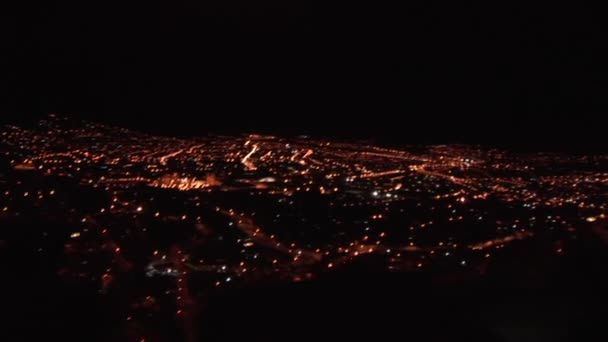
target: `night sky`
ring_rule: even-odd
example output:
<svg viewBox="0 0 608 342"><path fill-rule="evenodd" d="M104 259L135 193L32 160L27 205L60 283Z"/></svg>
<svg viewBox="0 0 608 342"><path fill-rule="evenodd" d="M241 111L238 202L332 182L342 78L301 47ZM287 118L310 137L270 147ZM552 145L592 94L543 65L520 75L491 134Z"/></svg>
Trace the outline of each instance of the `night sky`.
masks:
<svg viewBox="0 0 608 342"><path fill-rule="evenodd" d="M23 120L49 112L100 120L165 134L191 135L212 132L243 132L258 131L285 134L304 133L342 137L362 137L402 143L466 142L564 148L607 149L603 136L605 130L599 122L608 110L605 30L600 10L579 5L538 7L485 5L475 6L435 4L426 1L400 7L375 4L316 2L306 0L148 1L136 5L112 0L106 1L48 2L41 7L25 4L3 11L2 76L0 116L7 121Z"/></svg>

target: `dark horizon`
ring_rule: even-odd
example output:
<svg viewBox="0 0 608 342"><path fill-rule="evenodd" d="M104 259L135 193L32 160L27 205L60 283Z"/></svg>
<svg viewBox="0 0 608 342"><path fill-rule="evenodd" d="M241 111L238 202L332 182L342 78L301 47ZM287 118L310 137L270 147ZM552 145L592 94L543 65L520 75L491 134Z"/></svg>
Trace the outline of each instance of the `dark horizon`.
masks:
<svg viewBox="0 0 608 342"><path fill-rule="evenodd" d="M56 114L72 121L83 120L108 124L150 134L173 137L197 137L215 134L237 135L254 133L275 135L285 137L304 135L315 137L349 141L366 141L376 144L391 146L451 144L481 145L525 152L550 152L603 153L608 151L608 143L602 139L602 126L593 124L591 120L584 122L570 122L566 119L548 123L524 121L508 123L509 131L503 126L499 129L482 131L473 123L468 127L460 127L454 132L449 132L455 124L436 127L429 121L421 127L400 128L396 126L392 127L379 127L372 124L366 127L360 123L344 131L331 124L316 128L284 125L280 120L264 124L248 122L244 125L229 126L223 121L212 121L201 127L196 123L206 122L199 116L187 117L178 113L172 114L172 119L179 118L180 122L165 121L161 116L156 121L150 118L143 122L136 119L119 115L97 115L89 113L52 113L24 116L7 115L0 118L0 123L31 126L49 114Z"/></svg>
<svg viewBox="0 0 608 342"><path fill-rule="evenodd" d="M140 7L109 2L98 8L84 4L50 4L40 9L23 8L7 21L10 30L18 29L8 42L7 76L0 88L5 95L0 107L2 121L20 121L50 113L111 123L160 134L195 135L216 132L240 133L256 131L286 135L302 134L383 140L396 144L465 142L537 149L608 150L596 119L607 112L606 82L608 74L601 49L606 31L599 24L598 12L583 5L542 7L485 5L476 7L424 5L389 8L324 4L320 6L305 0L285 4L269 0L253 5L238 0L225 3L200 3L159 4L152 2Z"/></svg>

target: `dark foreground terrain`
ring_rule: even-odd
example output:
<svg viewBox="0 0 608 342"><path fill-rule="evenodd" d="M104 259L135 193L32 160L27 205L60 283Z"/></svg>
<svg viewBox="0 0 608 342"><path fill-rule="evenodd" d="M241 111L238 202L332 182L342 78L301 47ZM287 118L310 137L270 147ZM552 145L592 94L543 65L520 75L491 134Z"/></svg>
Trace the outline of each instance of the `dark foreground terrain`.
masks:
<svg viewBox="0 0 608 342"><path fill-rule="evenodd" d="M572 252L550 268L527 252L510 256L489 275L463 278L460 274L448 279L444 274L420 273L411 274L376 272L364 262L330 274L311 283L264 285L226 291L206 300L205 309L196 323L201 330L195 341L230 341L339 340L374 341L394 338L398 340L422 339L433 341L458 340L479 341L591 341L606 334L603 322L608 302L606 291L607 281L603 266L608 259L598 240L588 235ZM39 259L26 253L16 244L9 248L4 245L1 255L5 264L2 298L4 315L2 334L13 340L108 341L130 341L132 336L124 335L123 320L115 314L116 307L99 296L96 289L64 284L53 271L55 259ZM158 322L157 335L149 341L187 339L180 330L171 329L171 324Z"/></svg>

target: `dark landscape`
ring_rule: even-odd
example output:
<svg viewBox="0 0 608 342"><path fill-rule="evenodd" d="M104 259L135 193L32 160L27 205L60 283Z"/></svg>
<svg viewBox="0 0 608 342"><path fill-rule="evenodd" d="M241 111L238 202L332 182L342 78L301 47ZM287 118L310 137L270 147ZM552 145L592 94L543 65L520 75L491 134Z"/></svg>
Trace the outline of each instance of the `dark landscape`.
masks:
<svg viewBox="0 0 608 342"><path fill-rule="evenodd" d="M9 326L26 334L40 334L73 340L126 341L273 340L326 337L383 339L394 334L434 340L453 338L483 341L573 341L601 330L600 318L605 310L606 210L605 198L608 181L608 155L515 152L475 145L434 145L393 148L299 136L290 138L265 135L210 135L197 138L177 138L157 136L113 126L50 115L35 124L23 127L7 125L2 128L0 188L0 252L5 260L8 290L2 293L12 313Z"/></svg>

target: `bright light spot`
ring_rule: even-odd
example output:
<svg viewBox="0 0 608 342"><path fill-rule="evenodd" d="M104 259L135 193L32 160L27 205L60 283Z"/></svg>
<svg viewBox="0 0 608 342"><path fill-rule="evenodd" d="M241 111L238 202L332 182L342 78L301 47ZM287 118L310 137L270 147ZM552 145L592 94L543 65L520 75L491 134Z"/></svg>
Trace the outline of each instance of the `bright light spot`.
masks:
<svg viewBox="0 0 608 342"><path fill-rule="evenodd" d="M81 233L80 235L80 232L75 232L71 234L70 237L72 238L76 238L80 237Z"/></svg>
<svg viewBox="0 0 608 342"><path fill-rule="evenodd" d="M137 207L136 211L138 212L142 212L143 210L144 209L140 206L138 207Z"/></svg>
<svg viewBox="0 0 608 342"><path fill-rule="evenodd" d="M587 217L586 220L588 222L594 222L598 219L595 217Z"/></svg>
<svg viewBox="0 0 608 342"><path fill-rule="evenodd" d="M226 282L230 282L232 280L231 277L227 277L226 280Z"/></svg>
<svg viewBox="0 0 608 342"><path fill-rule="evenodd" d="M372 194L372 196L377 197L379 196L379 192L377 191L373 191Z"/></svg>

